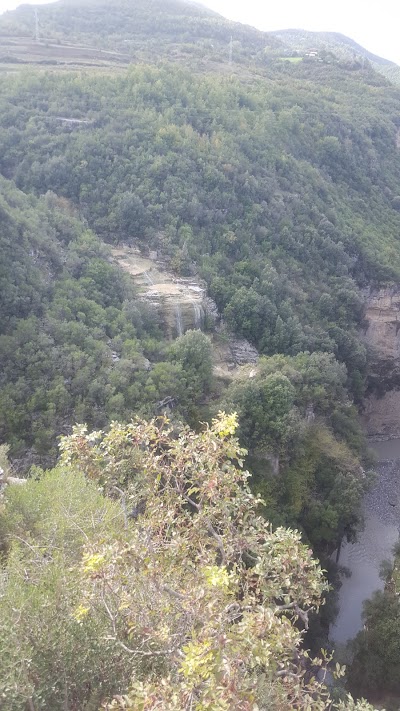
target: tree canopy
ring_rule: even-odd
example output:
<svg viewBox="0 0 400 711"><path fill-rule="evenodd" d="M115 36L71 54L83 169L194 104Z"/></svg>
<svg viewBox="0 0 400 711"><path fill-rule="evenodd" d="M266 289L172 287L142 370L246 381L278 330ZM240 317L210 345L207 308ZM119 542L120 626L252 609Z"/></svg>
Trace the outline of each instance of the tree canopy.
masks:
<svg viewBox="0 0 400 711"><path fill-rule="evenodd" d="M0 33L6 45L0 89L0 464L31 475L26 487L8 489L1 503L1 549L5 554L0 597L0 680L10 709L36 709L160 708L235 709L335 708L304 648L308 613L318 608L326 586L309 549L325 564L343 537L353 541L361 522L360 501L368 482L366 449L356 410L377 380L362 334L366 290L399 281L400 91L375 72L370 64L324 52L317 60L287 56L288 47L275 37L227 21L196 4L172 0L63 0L39 8L40 41L31 42L34 14L30 5L0 16ZM206 333L191 329L171 343L171 329L141 289L112 260L110 246L122 245L170 271L171 283L194 279L213 301L216 324L196 318ZM236 338L255 364L237 368ZM58 436L64 435L62 462L46 474L33 466L55 467ZM390 628L377 601L377 638ZM398 369L388 369L378 388L398 383ZM338 708L368 708L349 699ZM216 367L220 351L225 353L223 367ZM216 417L220 409L238 416Z"/></svg>
<svg viewBox="0 0 400 711"><path fill-rule="evenodd" d="M271 527L259 513L259 500L251 493L242 464L244 453L235 437L237 416L221 414L200 434L185 428L175 432L166 420L113 424L108 432L89 432L81 426L61 442L61 463L52 473L37 473L24 487L8 487L2 506L0 522L2 539L7 548L6 573L0 580L0 690L8 710L39 707L44 710L95 708L102 701L106 709L195 709L332 709L327 689L316 675L324 665L323 658L311 661L301 644L309 613L319 605L325 586L320 568L296 531ZM351 702L339 704L338 708L353 708Z"/></svg>

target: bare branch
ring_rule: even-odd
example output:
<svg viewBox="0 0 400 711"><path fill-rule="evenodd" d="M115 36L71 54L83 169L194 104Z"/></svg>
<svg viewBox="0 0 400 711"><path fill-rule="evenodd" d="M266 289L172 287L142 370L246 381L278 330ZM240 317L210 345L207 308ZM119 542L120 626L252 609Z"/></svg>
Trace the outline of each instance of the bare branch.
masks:
<svg viewBox="0 0 400 711"><path fill-rule="evenodd" d="M114 485L112 488L120 494L121 502L121 507L123 512L124 520L124 525L126 529L128 525L128 518L126 506L126 500L125 493L118 487Z"/></svg>
<svg viewBox="0 0 400 711"><path fill-rule="evenodd" d="M215 530L210 522L206 519L205 520L206 527L209 532L216 541L221 554L221 561L224 566L226 563L226 555L222 538L219 535Z"/></svg>
<svg viewBox="0 0 400 711"><path fill-rule="evenodd" d="M294 602L284 605L277 605L275 609L279 612L290 610L293 610L296 615L301 619L304 625L306 632L309 628L309 616L308 618L309 612L313 609L303 610L301 609L296 602Z"/></svg>
<svg viewBox="0 0 400 711"><path fill-rule="evenodd" d="M108 616L111 622L113 634L110 638L119 646L125 651L133 656L148 657L160 656L173 654L176 650L173 648L166 650L151 650L147 651L138 649L133 649L124 644L118 637L116 626L116 621L105 599L104 594L102 594L102 601Z"/></svg>
<svg viewBox="0 0 400 711"><path fill-rule="evenodd" d="M302 621L304 625L306 632L309 628L309 619L308 615L311 610L310 609L305 611L298 607L298 605L295 605L295 609L294 607L295 612Z"/></svg>
<svg viewBox="0 0 400 711"><path fill-rule="evenodd" d="M185 595L174 590L167 585L162 585L161 584L160 589L166 592L172 596L180 600L185 600L186 596Z"/></svg>
<svg viewBox="0 0 400 711"><path fill-rule="evenodd" d="M204 521L207 529L210 534L216 541L221 554L222 564L225 565L226 563L226 555L223 541L221 537L216 531L209 520L205 517ZM187 495L183 493L183 496L200 514L202 510L201 506L194 501Z"/></svg>

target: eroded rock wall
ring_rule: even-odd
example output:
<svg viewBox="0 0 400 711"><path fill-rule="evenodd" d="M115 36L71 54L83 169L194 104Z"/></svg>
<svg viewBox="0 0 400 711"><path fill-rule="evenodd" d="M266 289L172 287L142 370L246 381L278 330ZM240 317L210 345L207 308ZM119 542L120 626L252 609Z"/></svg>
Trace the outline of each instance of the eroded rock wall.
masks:
<svg viewBox="0 0 400 711"><path fill-rule="evenodd" d="M369 290L365 292L366 309L365 314L365 326L363 334L365 342L370 352L372 377L379 389L368 396L364 403L363 422L368 435L377 439L382 438L400 437L400 286L392 287L378 290Z"/></svg>
<svg viewBox="0 0 400 711"><path fill-rule="evenodd" d="M396 286L390 288L366 292L365 332L364 333L365 341L376 357L382 360L393 359L400 361L400 287Z"/></svg>
<svg viewBox="0 0 400 711"><path fill-rule="evenodd" d="M362 420L368 436L377 440L382 439L400 438L400 390L391 390L380 397L375 394L371 394L365 399Z"/></svg>
<svg viewBox="0 0 400 711"><path fill-rule="evenodd" d="M207 296L205 284L196 277L185 278L176 276L168 270L167 266L152 253L148 258L142 256L139 251L132 247L121 246L112 250L113 256L120 266L131 275L139 289L141 298L154 306L160 314L166 332L171 339L178 337L190 329L202 329L206 321L215 321L218 316L217 308L214 302Z"/></svg>

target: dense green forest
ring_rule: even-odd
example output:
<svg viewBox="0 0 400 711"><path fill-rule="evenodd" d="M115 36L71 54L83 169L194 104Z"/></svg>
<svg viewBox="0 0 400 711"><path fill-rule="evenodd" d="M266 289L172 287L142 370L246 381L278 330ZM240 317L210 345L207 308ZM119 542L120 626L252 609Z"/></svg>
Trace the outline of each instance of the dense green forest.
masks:
<svg viewBox="0 0 400 711"><path fill-rule="evenodd" d="M357 414L366 393L378 382L361 335L364 311L363 288L389 285L400 278L400 185L400 92L367 63L354 62L333 53L317 61L282 62L289 49L280 39L228 21L190 2L114 2L111 9L100 1L64 1L40 8L40 32L55 42L82 43L127 54L127 70L31 69L2 73L0 87L0 443L8 446L0 450L0 467L31 477L26 487L8 487L0 508L0 542L7 572L0 596L3 694L5 711L114 708L129 709L222 709L356 708L338 687L334 706L315 678L313 663L294 653L309 625L301 606L314 612L327 592L316 566L295 572L292 557L311 555L285 527L295 528L335 579L331 555L342 539L353 540L361 525L360 502L368 484L369 459ZM111 248L121 244L161 256L174 276L203 280L220 313L216 324L206 323L206 333L190 329L173 341L160 313L113 260ZM259 350L258 365L222 377L213 369L215 350L221 339L245 338ZM263 645L240 646L253 629L258 599L266 616L271 615L272 664ZM32 7L0 16L0 37L32 36ZM141 610L127 579L141 564L140 596L157 595L147 629L136 630ZM231 596L237 608L226 642L216 641L205 623L208 608L215 623ZM335 610L332 601L312 623L307 643L319 652ZM374 693L362 683L363 640L350 679L355 694ZM264 589L263 571L274 560L287 567L286 581L278 576ZM47 632L41 637L31 618L49 596ZM156 494L168 479L163 504L171 522L162 530ZM139 540L143 527L158 537L149 559ZM242 534L225 553L232 530L223 520L231 514ZM236 464L243 459L250 472L251 495ZM261 545L265 519L272 523L267 555ZM167 415L168 421L126 425L133 417L158 418ZM35 598L21 581L27 569L38 590ZM144 451L161 463L159 479L143 457ZM18 588L23 615L14 619L13 599ZM46 474L57 462L60 435L65 435L63 462ZM13 670L18 657L26 664L19 683ZM31 629L24 648L14 642L24 628ZM192 604L198 610L192 620L181 609ZM240 655L255 659L245 671ZM289 592L299 579L299 600ZM192 522L203 520L203 539ZM231 632L238 619L244 636ZM61 647L55 619L62 621ZM64 678L50 689L49 677ZM185 544L193 553L183 564ZM202 668L202 654L208 660L209 674ZM177 633L184 618L185 640ZM79 654L88 666L77 669Z"/></svg>
<svg viewBox="0 0 400 711"><path fill-rule="evenodd" d="M396 203L400 166L396 143L400 96L373 72L347 72L331 66L271 69L271 76L247 86L234 79L207 77L195 79L182 69L133 68L124 77L79 75L22 76L2 83L1 171L23 190L41 193L51 190L73 202L98 235L108 242L123 241L163 249L183 275L198 268L227 323L238 333L253 341L264 354L281 352L293 355L304 350L332 351L347 366L354 396L362 397L366 357L354 334L363 313L359 287L395 279L400 268L397 247L400 218ZM71 129L58 119L63 116L90 121Z"/></svg>
<svg viewBox="0 0 400 711"><path fill-rule="evenodd" d="M193 408L209 386L211 375L210 346L206 336L196 332L183 336L173 347L167 342L156 312L136 296L132 283L109 259L109 250L74 214L74 207L50 191L41 199L26 196L2 178L1 227L1 313L0 348L1 359L0 430L2 438L9 444L14 458L23 456L29 450L30 456L22 460L25 469L32 462L53 462L57 451L57 434L69 430L73 421L89 422L92 426L103 426L117 417L128 419L134 411L150 416L157 413L156 402L173 391L179 404L179 413ZM195 360L201 358L201 370Z"/></svg>
<svg viewBox="0 0 400 711"><path fill-rule="evenodd" d="M0 428L2 439L10 445L12 458L25 470L31 463L52 464L57 453L57 434L70 431L72 422L86 422L93 427L101 427L114 419L128 419L135 413L151 417L159 413L158 403L172 394L175 402L174 420L181 418L194 424L221 406L240 415L242 442L254 456L253 466L267 500L268 514L277 524L301 525L314 547L322 553L330 550L343 535L354 535L358 522L358 502L365 485L359 462L363 440L346 387L346 369L329 353L301 353L297 356L265 357L252 381L244 378L224 386L213 379L210 337L198 331L189 331L171 344L166 337L158 313L136 295L131 280L109 261L108 249L76 216L71 202L48 191L43 198L28 197L2 179L2 295L0 349L2 365L0 399ZM270 451L280 459L280 484L270 474L263 456ZM305 418L312 402L312 421Z"/></svg>

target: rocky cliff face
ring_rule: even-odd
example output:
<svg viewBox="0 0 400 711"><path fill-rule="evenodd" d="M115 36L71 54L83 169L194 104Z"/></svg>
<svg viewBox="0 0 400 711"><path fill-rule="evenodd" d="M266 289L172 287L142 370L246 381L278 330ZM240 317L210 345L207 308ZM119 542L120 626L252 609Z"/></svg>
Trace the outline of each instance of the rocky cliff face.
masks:
<svg viewBox="0 0 400 711"><path fill-rule="evenodd" d="M377 440L382 440L394 438L400 438L400 390L391 390L380 397L375 394L371 394L364 402L364 411L362 415L362 421L367 434L371 438Z"/></svg>
<svg viewBox="0 0 400 711"><path fill-rule="evenodd" d="M150 303L159 311L162 322L169 337L175 338L183 334L189 329L202 329L206 320L215 321L218 316L217 308L213 301L207 296L205 284L195 277L191 278L184 278L178 277L169 272L167 266L159 260L156 253L151 253L148 258L143 257L138 250L131 247L122 246L112 250L113 256L123 270L130 274L139 288L141 298Z"/></svg>
<svg viewBox="0 0 400 711"><path fill-rule="evenodd" d="M123 270L130 274L139 290L141 298L156 308L169 338L173 339L183 334L189 329L202 329L205 325L209 326L218 322L218 327L213 336L213 350L214 372L217 377L230 380L237 377L254 377L259 356L258 352L247 340L238 338L228 331L220 318L216 304L207 294L205 283L197 278L182 278L174 275L154 252L150 252L149 257L145 257L133 247L122 245L112 250L113 258ZM246 370L247 365L250 369Z"/></svg>
<svg viewBox="0 0 400 711"><path fill-rule="evenodd" d="M400 290L400 286L394 286L389 288L377 290L369 290L365 292L366 305L364 338L371 355L372 365L376 381L381 383L382 389L389 388L383 395L373 393L365 400L364 407L363 421L368 435L378 438L400 437Z"/></svg>
<svg viewBox="0 0 400 711"><path fill-rule="evenodd" d="M365 293L366 299L366 310L365 315L366 327L364 335L366 343L369 347L380 360L385 359L400 359L400 286L395 286L390 288L373 291L373 289Z"/></svg>

